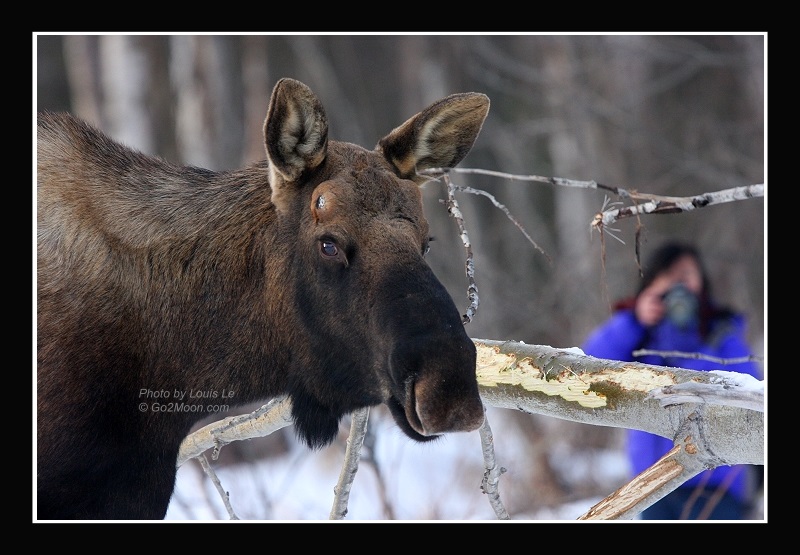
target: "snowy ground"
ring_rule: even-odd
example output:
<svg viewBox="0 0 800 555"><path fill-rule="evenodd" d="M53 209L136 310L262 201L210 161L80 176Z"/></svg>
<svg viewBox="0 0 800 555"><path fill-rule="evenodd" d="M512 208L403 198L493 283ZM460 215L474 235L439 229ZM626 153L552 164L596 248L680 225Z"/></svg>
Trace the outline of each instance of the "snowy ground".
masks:
<svg viewBox="0 0 800 555"><path fill-rule="evenodd" d="M362 460L351 490L346 521L404 520L449 521L476 520L496 520L496 515L480 488L484 470L479 432L452 434L432 443L418 444L406 438L389 419L376 418L373 412L371 424L377 427L376 466ZM342 464L344 446L341 442L315 453L292 440L288 454L251 465L234 465L215 468L221 483L229 494L231 504L238 517L244 520L328 520L334 497L334 489ZM512 434L506 434L492 422L497 463L508 470L500 479L500 493L513 520L574 520L600 500L601 496L539 510L533 514L514 514L509 503L526 495L537 496L535 491L524 491L523 474L531 470L530 454ZM167 520L225 520L228 516L216 490L196 461L190 461L179 470L175 494L167 516ZM595 479L609 484L607 494L613 492L625 479L628 464L620 451L605 451L581 458L564 451L562 459L553 462L563 471L562 480L579 479L591 471ZM550 454L559 459L557 449ZM376 467L384 478L377 478Z"/></svg>

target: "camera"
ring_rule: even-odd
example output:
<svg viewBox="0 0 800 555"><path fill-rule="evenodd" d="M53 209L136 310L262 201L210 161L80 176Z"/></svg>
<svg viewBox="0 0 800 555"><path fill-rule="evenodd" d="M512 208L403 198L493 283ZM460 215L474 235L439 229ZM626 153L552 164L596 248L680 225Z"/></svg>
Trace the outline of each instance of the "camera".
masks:
<svg viewBox="0 0 800 555"><path fill-rule="evenodd" d="M682 284L676 284L663 295L662 299L665 305L666 311L666 317L676 326L683 329L687 327L696 320L699 312L699 303L697 297Z"/></svg>

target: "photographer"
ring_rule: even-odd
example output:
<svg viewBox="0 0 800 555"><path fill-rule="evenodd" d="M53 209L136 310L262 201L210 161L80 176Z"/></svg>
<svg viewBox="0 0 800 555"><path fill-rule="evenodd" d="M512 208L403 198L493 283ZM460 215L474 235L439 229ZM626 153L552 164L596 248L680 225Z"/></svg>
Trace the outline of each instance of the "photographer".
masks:
<svg viewBox="0 0 800 555"><path fill-rule="evenodd" d="M747 357L752 354L745 340L745 320L742 315L716 305L711 296L710 284L699 254L694 247L678 243L667 243L654 252L644 267L641 284L635 297L618 303L611 317L589 335L583 347L584 353L594 357L705 371L718 369L746 373L761 379L756 363L748 361L724 366L701 358L685 358L676 353L698 353L724 359ZM692 520L696 519L739 520L747 518L756 473L751 465L719 466L706 471L691 479L643 512L640 517L645 520ZM646 432L629 429L627 445L628 454L634 476L649 467L674 446L672 441ZM641 349L665 352L664 356L648 355L634 358L632 353Z"/></svg>

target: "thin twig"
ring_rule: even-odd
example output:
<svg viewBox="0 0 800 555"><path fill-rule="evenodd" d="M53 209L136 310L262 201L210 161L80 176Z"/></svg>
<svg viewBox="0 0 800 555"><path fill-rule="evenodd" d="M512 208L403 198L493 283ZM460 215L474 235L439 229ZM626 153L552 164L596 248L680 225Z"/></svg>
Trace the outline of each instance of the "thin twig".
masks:
<svg viewBox="0 0 800 555"><path fill-rule="evenodd" d="M488 420L488 415L479 430L481 441L485 470L482 482L481 489L488 497L490 504L498 518L502 520L510 520L510 516L506 510L500 497L498 488L500 476L506 472L506 468L497 466L495 457L493 441L493 435Z"/></svg>
<svg viewBox="0 0 800 555"><path fill-rule="evenodd" d="M556 177L549 177L534 175L518 175L495 171L476 168L463 168L459 167L450 169L440 168L425 169L422 173L429 175L438 175L445 171L469 174L479 174L493 176L511 180L522 181L531 181L544 183L554 185L580 188L606 190L621 197L630 197L631 193L621 188L606 185L593 181L583 181L573 180Z"/></svg>
<svg viewBox="0 0 800 555"><path fill-rule="evenodd" d="M449 214L455 219L459 229L462 242L466 251L467 258L466 263L466 274L468 281L468 289L467 294L470 304L462 318L464 324L470 323L477 310L479 303L478 289L475 280L475 273L473 253L471 245L457 201L455 197L455 186L453 186L447 174L442 176L447 189L447 200L445 202Z"/></svg>
<svg viewBox="0 0 800 555"><path fill-rule="evenodd" d="M605 235L607 235L613 238L624 245L626 242L615 234L621 231L619 228L612 228L608 226L603 226L598 228L600 232L604 251L604 241L602 241ZM603 212L617 206L621 206L623 203L616 201L612 202L609 197L605 196L601 210ZM595 228L590 225L590 235Z"/></svg>
<svg viewBox="0 0 800 555"><path fill-rule="evenodd" d="M376 486L378 489L378 495L380 499L380 503L383 507L384 515L387 520L396 520L395 512L393 507L389 500L386 483L386 479L381 465L375 456L377 436L373 427L368 426L362 447L361 456L361 462L370 465L375 474Z"/></svg>
<svg viewBox="0 0 800 555"><path fill-rule="evenodd" d="M665 351L646 349L640 349L632 352L632 356L636 357L648 355L654 355L664 357L693 359L710 361L722 365L740 364L747 362L763 362L763 356L751 355L734 358L723 358L696 352L670 351Z"/></svg>
<svg viewBox="0 0 800 555"><path fill-rule="evenodd" d="M484 196L490 199L495 206L504 212L507 216L523 234L532 245L547 258L550 263L552 261L545 251L533 240L524 228L509 211L506 206L501 203L492 195L485 191L463 186L452 186L455 190L467 193L475 194Z"/></svg>
<svg viewBox="0 0 800 555"><path fill-rule="evenodd" d="M361 448L365 437L369 415L369 406L353 412L351 416L351 427L344 459L338 482L334 489L334 502L330 514L330 520L341 520L346 516L350 490L358 469Z"/></svg>
<svg viewBox="0 0 800 555"><path fill-rule="evenodd" d="M732 468L730 472L724 476L723 480L715 490L713 494L706 503L703 509L698 515L697 520L707 520L715 508L729 489L734 480L742 471L744 467L740 466L737 466Z"/></svg>
<svg viewBox="0 0 800 555"><path fill-rule="evenodd" d="M196 457L206 474L211 480L220 496L231 520L239 520L230 503L228 492L225 491L220 482L215 472L208 462L205 454L202 454Z"/></svg>

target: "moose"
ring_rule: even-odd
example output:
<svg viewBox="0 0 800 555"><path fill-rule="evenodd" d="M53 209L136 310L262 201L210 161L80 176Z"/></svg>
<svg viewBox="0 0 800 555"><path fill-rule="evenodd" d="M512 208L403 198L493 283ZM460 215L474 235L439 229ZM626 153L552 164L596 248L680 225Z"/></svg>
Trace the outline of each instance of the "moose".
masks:
<svg viewBox="0 0 800 555"><path fill-rule="evenodd" d="M179 445L195 423L213 413L223 391L233 392L238 405L288 395L296 436L314 450L332 443L342 418L360 408L385 404L403 433L421 443L446 433L476 430L485 417L475 375L476 350L452 298L425 261L430 239L419 186L437 177L430 169L454 167L469 153L489 111L489 98L479 93L458 93L439 100L387 134L372 150L329 139L327 118L319 98L302 82L284 77L273 88L264 125L266 159L244 169L218 172L174 164L124 146L68 113L38 113L37 152L37 518L41 519L164 519L173 490ZM149 410L151 394L185 396L187 392L207 392L191 400L194 410Z"/></svg>

